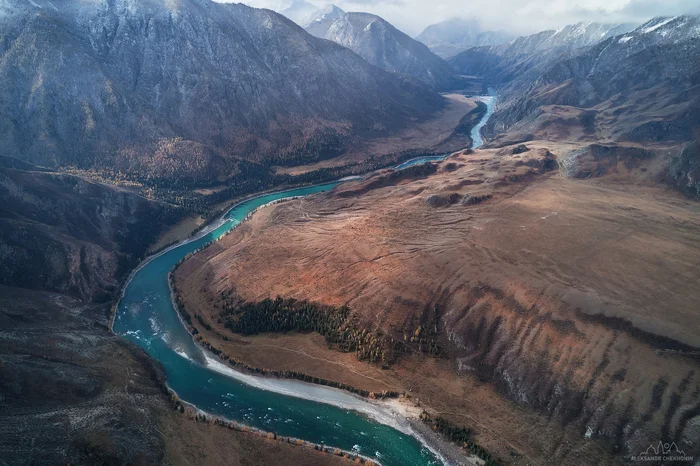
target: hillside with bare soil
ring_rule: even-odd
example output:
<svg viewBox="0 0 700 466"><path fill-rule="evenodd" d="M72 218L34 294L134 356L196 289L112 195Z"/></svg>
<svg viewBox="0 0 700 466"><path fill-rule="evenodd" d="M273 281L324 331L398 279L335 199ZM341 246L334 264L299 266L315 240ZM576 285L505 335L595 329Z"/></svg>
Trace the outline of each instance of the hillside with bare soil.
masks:
<svg viewBox="0 0 700 466"><path fill-rule="evenodd" d="M362 181L343 184L330 193L265 208L248 223L185 262L176 272L176 284L188 310L201 316L206 338L221 344L236 357L257 367L293 370L374 389L407 390L421 406L475 429L478 441L508 463L615 464L644 451L651 442L674 440L685 453L697 455L700 436L700 324L697 313L700 254L700 206L660 183L666 156L633 146L537 141L526 144L457 154L437 166L398 174L386 170ZM331 349L315 334L233 335L222 323L225 295L252 302L280 295L338 307L348 305L356 325L378 335L387 335L415 349L419 341L438 341L439 356L409 350L385 369Z"/></svg>

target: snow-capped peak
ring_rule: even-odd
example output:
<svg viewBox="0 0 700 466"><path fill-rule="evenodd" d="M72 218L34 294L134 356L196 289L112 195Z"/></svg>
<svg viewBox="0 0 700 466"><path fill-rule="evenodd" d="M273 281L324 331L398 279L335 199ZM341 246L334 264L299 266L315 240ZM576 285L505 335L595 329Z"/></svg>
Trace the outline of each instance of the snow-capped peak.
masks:
<svg viewBox="0 0 700 466"><path fill-rule="evenodd" d="M320 10L311 18L310 23L322 22L329 20L335 21L333 20L339 19L345 15L345 11L332 4L328 5Z"/></svg>

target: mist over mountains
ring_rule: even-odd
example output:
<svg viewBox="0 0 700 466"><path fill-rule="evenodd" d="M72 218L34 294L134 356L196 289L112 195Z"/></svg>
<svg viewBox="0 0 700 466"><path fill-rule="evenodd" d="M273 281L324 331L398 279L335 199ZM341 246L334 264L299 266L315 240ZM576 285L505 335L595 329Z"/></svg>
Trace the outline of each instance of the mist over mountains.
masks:
<svg viewBox="0 0 700 466"><path fill-rule="evenodd" d="M425 44L435 53L443 58L449 58L469 48L479 46L489 46L502 44L511 40L513 35L504 31L495 31L485 30L479 20L474 18L470 19L454 18L429 26L415 38Z"/></svg>

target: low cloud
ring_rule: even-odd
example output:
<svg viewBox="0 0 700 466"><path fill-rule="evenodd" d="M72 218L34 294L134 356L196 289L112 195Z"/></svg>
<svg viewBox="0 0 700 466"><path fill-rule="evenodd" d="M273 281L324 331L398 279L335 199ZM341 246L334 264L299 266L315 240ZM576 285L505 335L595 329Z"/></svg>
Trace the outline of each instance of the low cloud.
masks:
<svg viewBox="0 0 700 466"><path fill-rule="evenodd" d="M482 0L429 0L338 0L333 3L347 11L364 11L380 15L408 34L414 36L420 33L427 26L453 17L478 18L486 29L507 31L516 34L526 34L548 29L554 29L580 21L621 22L631 22L640 23L656 16L673 16L683 14L700 14L700 1L696 0ZM251 6L269 8L280 12L294 0L243 0ZM331 2L310 0L312 4L321 7Z"/></svg>

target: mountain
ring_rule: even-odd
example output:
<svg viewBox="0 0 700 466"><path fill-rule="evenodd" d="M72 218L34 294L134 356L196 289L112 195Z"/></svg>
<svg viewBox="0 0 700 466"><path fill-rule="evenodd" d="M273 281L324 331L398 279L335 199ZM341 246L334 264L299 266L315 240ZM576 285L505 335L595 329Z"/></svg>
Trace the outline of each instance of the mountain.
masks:
<svg viewBox="0 0 700 466"><path fill-rule="evenodd" d="M10 157L0 157L0 270L0 285L40 289L61 293L85 300L108 301L116 292L121 281L136 264L165 227L175 222L184 213L179 209L149 201L132 193L70 175L37 170L33 167L7 168Z"/></svg>
<svg viewBox="0 0 700 466"><path fill-rule="evenodd" d="M271 11L256 9L239 4L220 4L205 0L91 0L83 2L3 0L0 21L0 143L3 154L44 166L69 166L113 170L129 178L170 182L184 179L192 185L226 180L240 172L241 159L257 162L328 140L346 143L361 134L377 134L376 128L394 129L432 114L444 105L442 98L426 87L378 69L343 47L312 37L289 20Z"/></svg>
<svg viewBox="0 0 700 466"><path fill-rule="evenodd" d="M162 391L163 374L142 354L108 331L110 306L126 276L161 230L177 218L178 212L173 208L149 201L139 196L68 175L53 173L0 156L0 324L4 330L0 336L0 391L1 409L0 447L4 461L15 464L35 461L44 464L83 463L91 454L106 462L106 455L118 453L127 462L156 462L158 454L150 452L154 445L163 445L157 422L138 414L144 408L158 418L172 412ZM145 405L137 409L129 396L123 397L125 382L113 374L133 370L132 393L139 393ZM91 422L76 424L69 421L70 415L90 417ZM36 438L31 448L25 450L23 438ZM94 441L95 436L103 436L107 442Z"/></svg>
<svg viewBox="0 0 700 466"><path fill-rule="evenodd" d="M588 116L590 129L598 138L613 141L633 141L648 144L693 142L700 120L700 95L697 91L700 79L700 16L679 16L671 18L655 18L625 34L609 38L591 47L585 47L572 54L562 56L545 67L536 69L536 78L525 83L520 77L503 86L503 98L486 131L491 134L508 130L520 121L520 133L531 133L543 106L562 105L590 110Z"/></svg>
<svg viewBox="0 0 700 466"><path fill-rule="evenodd" d="M462 83L449 64L431 52L427 46L411 38L380 17L366 13L347 13L339 16L337 11L333 10L335 14L319 17L307 27L307 31L315 36L335 42L348 48L372 64L387 71L408 75L433 87L444 90L460 87Z"/></svg>
<svg viewBox="0 0 700 466"><path fill-rule="evenodd" d="M310 17L308 22L305 26L306 30L312 35L317 36L325 34L325 28L328 22L333 22L338 20L342 20L346 13L346 12L335 5L328 5L325 7L318 10Z"/></svg>
<svg viewBox="0 0 700 466"><path fill-rule="evenodd" d="M453 18L442 22L428 26L416 39L429 47L434 53L443 58L449 58L471 47L497 45L507 42L514 36L502 31L485 31L478 19Z"/></svg>
<svg viewBox="0 0 700 466"><path fill-rule="evenodd" d="M549 30L526 36L516 38L504 44L471 48L450 58L449 63L462 74L482 76L492 85L507 82L532 68L545 65L560 56L582 47L594 45L606 39L629 31L636 26L629 24L577 23L558 30Z"/></svg>
<svg viewBox="0 0 700 466"><path fill-rule="evenodd" d="M281 14L304 28L312 19L319 10L319 8L312 4L303 0L293 0L289 6L280 11Z"/></svg>

